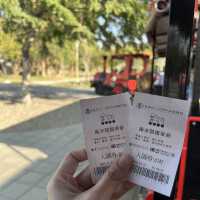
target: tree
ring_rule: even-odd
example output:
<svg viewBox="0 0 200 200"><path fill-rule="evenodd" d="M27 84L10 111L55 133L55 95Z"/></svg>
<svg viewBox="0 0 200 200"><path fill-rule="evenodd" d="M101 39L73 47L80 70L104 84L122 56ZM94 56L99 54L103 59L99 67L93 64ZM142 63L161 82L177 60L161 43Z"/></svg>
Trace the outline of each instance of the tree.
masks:
<svg viewBox="0 0 200 200"><path fill-rule="evenodd" d="M131 45L137 48L138 43L142 44L142 37L146 23L147 14L146 9L146 5L144 2L136 0L94 0L92 4L90 9L97 13L97 19L96 40L100 42L105 48L110 49L111 46L114 45L116 49L123 48L127 45Z"/></svg>
<svg viewBox="0 0 200 200"><path fill-rule="evenodd" d="M59 0L39 0L41 1L33 0L0 0L0 9L3 13L2 19L4 31L10 33L14 33L18 42L22 45L21 51L22 53L22 62L23 70L22 75L24 96L27 96L28 92L27 85L27 78L29 74L31 69L30 60L30 50L32 46L32 43L40 41L41 43L42 50L46 50L47 48L46 43L56 39L59 45L64 45L64 40L73 37L73 34L78 30L84 34L88 35L90 31L85 27L82 28L82 26L70 10L63 5ZM41 54L45 54L47 51L42 51Z"/></svg>
<svg viewBox="0 0 200 200"><path fill-rule="evenodd" d="M74 0L72 1L66 0L0 0L0 19L3 31L13 37L16 43L21 49L21 53L22 73L25 95L28 91L26 86L28 74L31 72L31 60L36 59L40 60L44 68L50 56L55 58L60 61L60 65L67 62L62 56L66 54L65 50L71 51L69 54L73 53L75 59L75 54L77 54L77 64L80 57L80 65L84 65L87 72L89 69L89 64L92 56L87 55L87 59L83 56L84 52L80 52L81 49L91 49L94 47L99 46L103 49L109 50L114 46L116 50L118 50L128 46L138 47L138 44L142 44L142 36L144 29L146 16L144 1L132 0ZM80 44L75 52L75 43ZM61 53L56 55L58 48ZM86 54L93 51L87 51ZM68 47L65 45L70 44Z"/></svg>
<svg viewBox="0 0 200 200"><path fill-rule="evenodd" d="M63 5L71 10L79 21L81 22L82 28L87 27L90 31L90 32L94 33L96 44L98 43L105 49L111 50L111 47L114 46L118 50L130 45L138 48L142 48L142 36L144 32L144 29L147 16L146 9L146 5L143 1L133 0L72 0L74 1L63 0ZM79 42L77 42L79 48L77 48L77 55L80 50L81 46L85 46L93 41L84 38L84 37L80 29L76 29L76 37ZM84 62L86 65L85 57Z"/></svg>

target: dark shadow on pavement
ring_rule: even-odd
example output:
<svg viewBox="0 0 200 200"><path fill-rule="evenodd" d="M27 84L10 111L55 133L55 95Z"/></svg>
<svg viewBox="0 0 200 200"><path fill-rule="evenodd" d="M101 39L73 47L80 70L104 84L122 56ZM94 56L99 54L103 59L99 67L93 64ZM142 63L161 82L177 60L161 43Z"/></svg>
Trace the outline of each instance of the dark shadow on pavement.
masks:
<svg viewBox="0 0 200 200"><path fill-rule="evenodd" d="M93 89L83 89L69 88L41 85L32 85L29 87L32 97L35 98L33 97L48 99L63 99L71 97L76 98L76 97L80 97L83 95L95 95ZM0 84L0 100L1 100L12 103L17 103L21 96L21 85L19 84Z"/></svg>
<svg viewBox="0 0 200 200"><path fill-rule="evenodd" d="M40 130L52 129L64 127L74 124L80 123L80 105L78 100L77 102L67 105L47 113L41 115L26 121L10 127L0 131L0 135L2 133L16 133L33 131Z"/></svg>

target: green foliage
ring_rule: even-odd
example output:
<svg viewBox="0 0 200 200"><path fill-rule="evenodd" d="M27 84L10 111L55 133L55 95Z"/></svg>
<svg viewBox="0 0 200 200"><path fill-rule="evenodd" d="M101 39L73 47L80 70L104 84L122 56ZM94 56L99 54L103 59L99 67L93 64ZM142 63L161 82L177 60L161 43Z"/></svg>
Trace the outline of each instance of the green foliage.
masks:
<svg viewBox="0 0 200 200"><path fill-rule="evenodd" d="M89 43L88 44L87 40L82 40L80 44L80 58L81 62L80 65L82 70L87 71L93 71L99 67L97 66L102 66L102 61L101 59L102 55L102 51L98 48L97 48L95 44Z"/></svg>
<svg viewBox="0 0 200 200"><path fill-rule="evenodd" d="M15 38L14 36L10 34L6 34L2 31L0 31L0 55L5 59L15 61L20 60L21 54L21 50L20 52L21 46L18 42L17 43Z"/></svg>
<svg viewBox="0 0 200 200"><path fill-rule="evenodd" d="M46 0L0 0L0 10L3 14L0 18L0 52L10 58L22 60L24 46L28 43L30 47L26 49L30 54L31 60L33 64L43 60L50 60L50 63L58 65L64 64L66 69L75 66L75 53L76 55L75 43L78 39L80 42L80 64L81 68L85 69L89 67L96 67L99 63L101 53L98 47L97 43L102 45L104 51L110 50L114 46L117 52L121 49L135 49L138 41L141 41L141 36L143 33L147 15L145 10L147 5L142 2L144 1L132 0Z"/></svg>
<svg viewBox="0 0 200 200"><path fill-rule="evenodd" d="M69 68L69 66L73 66L74 64L74 58L73 58L75 53L74 46L72 42L68 41L66 41L63 46L63 47L58 46L55 42L49 43L48 44L49 53L49 57L55 65L63 65L67 68Z"/></svg>
<svg viewBox="0 0 200 200"><path fill-rule="evenodd" d="M136 45L136 40L137 38L140 42L141 41L141 37L144 32L144 29L147 15L146 12L146 5L140 1L136 0L114 0L110 1L108 0L104 0L104 4L101 9L99 17L103 23L99 25L98 34L98 39L101 40L104 45L108 48L109 48L111 44L115 44L116 48L121 48L127 45L128 44L130 44L134 46Z"/></svg>
<svg viewBox="0 0 200 200"><path fill-rule="evenodd" d="M20 39L21 39L28 34L36 38L41 37L46 40L50 40L55 37L64 39L72 37L73 33L77 31L85 33L87 35L91 34L88 28L81 25L75 15L71 11L71 10L61 4L59 0L28 0L30 1L24 0L0 0L0 8L4 13L3 19L4 23L4 27L6 31L11 31L15 32Z"/></svg>
<svg viewBox="0 0 200 200"><path fill-rule="evenodd" d="M17 39L21 41L28 36L33 36L34 31L37 32L38 32L44 28L46 24L45 23L43 20L38 20L35 16L31 15L30 15L26 12L22 8L20 5L20 2L16 0L0 0L0 8L3 12L3 18L2 23L3 27L6 32L12 32L16 34Z"/></svg>

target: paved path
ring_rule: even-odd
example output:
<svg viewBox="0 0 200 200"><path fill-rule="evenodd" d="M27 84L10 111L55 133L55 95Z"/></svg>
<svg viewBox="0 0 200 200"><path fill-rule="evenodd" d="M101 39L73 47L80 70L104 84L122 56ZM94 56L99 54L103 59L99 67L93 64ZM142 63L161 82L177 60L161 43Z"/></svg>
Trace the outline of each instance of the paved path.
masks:
<svg viewBox="0 0 200 200"><path fill-rule="evenodd" d="M49 179L57 167L60 161L68 151L69 152L74 149L79 149L84 147L84 143L81 125L77 123L76 125L70 126L63 128L51 129L43 131L26 132L18 133L12 133L0 134L0 158L1 162L0 169L0 200L47 200L46 186ZM132 191L123 198L125 200L131 200L138 199L136 196L138 189L138 188ZM87 163L84 163L85 166ZM79 167L83 168L84 166Z"/></svg>
<svg viewBox="0 0 200 200"><path fill-rule="evenodd" d="M78 102L73 104L65 106L19 124L2 131L0 134L0 200L47 200L46 186L49 179L66 153L70 152L74 149L79 149L84 147L84 142L82 130L80 123L80 110ZM31 88L33 95L40 97L68 99L71 95L73 99L78 99L95 97L94 93L90 90L78 90L59 88L44 86L43 87L35 86ZM15 85L0 85L0 99L4 97L5 92L12 97L20 91L20 87ZM139 188L137 187L123 198L123 200L138 200L137 196Z"/></svg>
<svg viewBox="0 0 200 200"><path fill-rule="evenodd" d="M0 167L0 200L19 200L36 200L34 199L47 200L46 190L46 186L48 181L50 177L57 167L60 161L66 153L74 149L78 149L83 147L83 139L81 130L80 125L75 125L60 129L41 131L18 133L12 133L0 134L0 158L1 162Z"/></svg>
<svg viewBox="0 0 200 200"><path fill-rule="evenodd" d="M51 129L64 127L76 123L80 123L80 117L79 100L86 98L92 98L96 97L94 91L90 89L64 88L60 87L42 86L31 86L30 90L32 97L32 103L28 105L22 104L20 100L21 89L20 85L14 84L0 84L0 109L2 114L0 116L0 132L5 131L9 133L24 132L31 131L39 129Z"/></svg>

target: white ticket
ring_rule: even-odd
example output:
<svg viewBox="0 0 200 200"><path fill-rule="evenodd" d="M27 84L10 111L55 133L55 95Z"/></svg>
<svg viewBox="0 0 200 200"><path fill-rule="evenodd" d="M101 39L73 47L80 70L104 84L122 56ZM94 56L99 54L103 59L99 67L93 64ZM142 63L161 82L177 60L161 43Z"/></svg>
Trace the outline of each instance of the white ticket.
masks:
<svg viewBox="0 0 200 200"><path fill-rule="evenodd" d="M171 192L179 162L184 138L185 127L190 107L190 103L186 101L142 93L136 93L134 99L130 98L130 94L126 93L118 95L110 96L86 100L81 100L81 109L83 126L87 151L91 169L92 178L94 182L97 182L111 164L113 160L120 157L124 151L132 154L134 161L134 168L131 174L130 180L139 185L158 192L165 195L169 196Z"/></svg>
<svg viewBox="0 0 200 200"><path fill-rule="evenodd" d="M127 144L128 115L128 105L130 96L127 92L126 94L122 94L113 96L102 97L94 99L84 100L80 101L81 107L82 120L83 126L86 146L91 169L92 178L94 182L97 182L104 173L109 166L111 165L112 161L120 157L125 149Z"/></svg>
<svg viewBox="0 0 200 200"><path fill-rule="evenodd" d="M191 104L187 101L175 99L153 95L140 93L136 93L129 117L129 128L128 132L129 138L129 145L131 149L131 153L135 161L133 173L131 175L131 180L137 184L158 192L167 196L170 196L180 158L184 137L186 122Z"/></svg>

